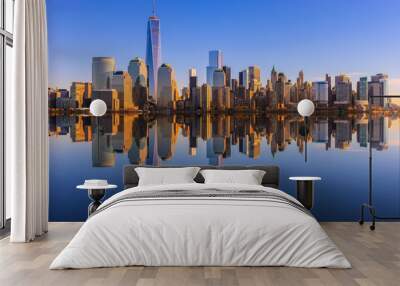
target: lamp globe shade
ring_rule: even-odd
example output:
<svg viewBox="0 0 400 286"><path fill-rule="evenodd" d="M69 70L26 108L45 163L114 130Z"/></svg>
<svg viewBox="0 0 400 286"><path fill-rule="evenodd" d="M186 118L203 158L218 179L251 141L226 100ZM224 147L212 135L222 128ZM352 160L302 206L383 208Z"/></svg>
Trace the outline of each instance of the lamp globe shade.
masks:
<svg viewBox="0 0 400 286"><path fill-rule="evenodd" d="M311 116L314 112L315 108L314 104L311 100L307 99L303 99L298 103L297 108L298 113L303 117L307 117Z"/></svg>
<svg viewBox="0 0 400 286"><path fill-rule="evenodd" d="M92 101L90 105L90 113L95 116L98 117L102 116L106 113L107 109L107 105L106 104L103 100L97 99L93 101Z"/></svg>

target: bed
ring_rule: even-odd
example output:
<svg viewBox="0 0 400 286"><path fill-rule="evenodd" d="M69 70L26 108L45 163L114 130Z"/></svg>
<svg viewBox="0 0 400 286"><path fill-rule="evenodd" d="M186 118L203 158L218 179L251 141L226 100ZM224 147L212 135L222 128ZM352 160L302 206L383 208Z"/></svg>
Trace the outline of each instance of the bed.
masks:
<svg viewBox="0 0 400 286"><path fill-rule="evenodd" d="M140 265L149 266L272 266L350 268L350 263L327 235L313 216L293 197L279 190L279 168L275 166L232 166L222 168L235 170L250 169L264 170L265 174L262 178L261 185L231 184L204 184L204 179L200 173L195 178L195 183L143 186L138 186L139 178L134 165L129 165L124 168L123 180L125 190L107 199L84 224L72 240L50 265L50 269L109 267ZM201 166L202 170L217 168L210 166Z"/></svg>

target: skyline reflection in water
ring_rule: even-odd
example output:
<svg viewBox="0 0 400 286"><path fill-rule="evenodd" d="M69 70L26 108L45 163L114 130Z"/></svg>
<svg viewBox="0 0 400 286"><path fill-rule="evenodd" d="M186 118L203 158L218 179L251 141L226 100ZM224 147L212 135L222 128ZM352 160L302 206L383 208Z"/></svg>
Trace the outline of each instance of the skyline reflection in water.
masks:
<svg viewBox="0 0 400 286"><path fill-rule="evenodd" d="M260 116L255 115L181 116L159 116L155 118L146 118L142 115L113 113L97 119L85 116L55 116L49 118L50 152L50 221L81 221L86 219L86 208L89 202L86 192L75 190L75 186L90 178L103 178L119 186L118 191L122 190L122 169L125 164L154 165L279 165L281 170L280 189L295 196L295 184L288 180L289 176L307 175L320 176L324 179L316 184L315 203L312 211L319 220L358 220L361 204L368 200L368 118L364 114L337 116L316 116L311 118L307 129L302 118L295 114ZM371 142L373 150L373 174L374 202L380 216L400 216L400 184L399 119L395 117L386 117L382 115L373 115L371 122ZM108 196L117 192L111 191Z"/></svg>

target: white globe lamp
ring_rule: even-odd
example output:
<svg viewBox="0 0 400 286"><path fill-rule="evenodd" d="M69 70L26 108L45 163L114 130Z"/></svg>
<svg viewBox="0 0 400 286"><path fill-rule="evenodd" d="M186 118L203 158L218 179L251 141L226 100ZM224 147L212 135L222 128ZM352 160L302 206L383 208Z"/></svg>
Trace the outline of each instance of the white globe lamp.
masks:
<svg viewBox="0 0 400 286"><path fill-rule="evenodd" d="M314 112L315 108L314 104L311 100L307 99L303 99L298 103L297 108L298 113L303 117L307 117L311 116Z"/></svg>
<svg viewBox="0 0 400 286"><path fill-rule="evenodd" d="M105 102L104 101L100 99L95 99L97 100L92 101L90 105L90 113L94 116L99 117L103 116L106 112L107 110L107 106Z"/></svg>

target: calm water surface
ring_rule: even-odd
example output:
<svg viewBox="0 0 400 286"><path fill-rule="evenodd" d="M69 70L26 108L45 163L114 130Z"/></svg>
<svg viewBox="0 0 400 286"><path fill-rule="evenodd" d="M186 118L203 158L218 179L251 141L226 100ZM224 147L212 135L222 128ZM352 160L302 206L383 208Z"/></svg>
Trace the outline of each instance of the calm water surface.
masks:
<svg viewBox="0 0 400 286"><path fill-rule="evenodd" d="M380 216L400 216L400 127L398 118L379 115L373 115L371 123L371 141L368 135L368 119L366 115L329 117L319 116L311 118L307 130L302 119L295 115L241 116L166 117L146 118L142 116L113 114L98 119L81 116L55 116L49 118L50 162L50 221L84 221L87 217L87 207L90 201L86 192L75 188L86 179L92 178L105 179L119 186L117 190L108 192L107 197L122 190L122 168L126 164L177 165L279 165L281 170L280 189L295 196L295 183L288 180L289 176L309 175L322 177L322 181L316 183L315 202L312 212L320 221L354 221L359 219L360 205L368 200L368 181L369 171L368 164L369 144L372 144L372 153L373 159L372 170L374 203Z"/></svg>

